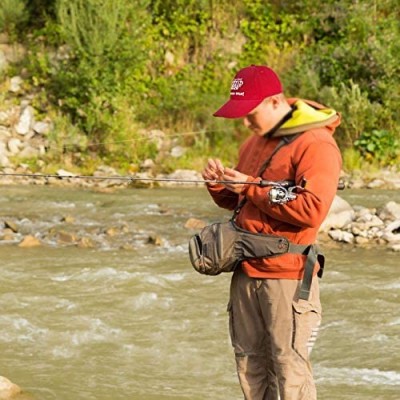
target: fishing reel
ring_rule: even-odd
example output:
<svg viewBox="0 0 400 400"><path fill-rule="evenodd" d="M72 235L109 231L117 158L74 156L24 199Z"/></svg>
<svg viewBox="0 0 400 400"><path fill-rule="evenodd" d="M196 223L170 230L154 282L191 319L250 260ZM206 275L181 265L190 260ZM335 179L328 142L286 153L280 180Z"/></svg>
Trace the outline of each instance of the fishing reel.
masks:
<svg viewBox="0 0 400 400"><path fill-rule="evenodd" d="M298 195L294 192L298 189L302 187L296 185L294 186L285 186L281 184L277 183L276 185L272 186L269 192L269 200L271 204L278 204L280 205L285 204L296 199Z"/></svg>

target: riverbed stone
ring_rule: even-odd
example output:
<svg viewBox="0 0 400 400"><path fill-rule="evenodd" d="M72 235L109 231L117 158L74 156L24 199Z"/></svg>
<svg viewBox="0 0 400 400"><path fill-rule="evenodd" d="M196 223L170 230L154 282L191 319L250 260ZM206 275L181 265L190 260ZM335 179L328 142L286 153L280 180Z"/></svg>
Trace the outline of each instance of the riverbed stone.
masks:
<svg viewBox="0 0 400 400"><path fill-rule="evenodd" d="M26 235L18 245L18 247L25 248L29 248L34 247L41 246L41 243L39 239L34 236L30 235Z"/></svg>
<svg viewBox="0 0 400 400"><path fill-rule="evenodd" d="M64 231L60 231L59 233L58 231L58 242L62 244L71 244L77 242L78 239L76 235L73 233L68 232Z"/></svg>
<svg viewBox="0 0 400 400"><path fill-rule="evenodd" d="M17 385L12 382L8 379L6 377L0 376L0 400L10 400L14 398L22 392L21 388Z"/></svg>
<svg viewBox="0 0 400 400"><path fill-rule="evenodd" d="M391 250L396 252L400 252L400 242L399 244L395 244L391 246L390 247Z"/></svg>
<svg viewBox="0 0 400 400"><path fill-rule="evenodd" d="M77 241L77 247L82 248L93 248L95 247L95 243L91 238L87 237L83 237Z"/></svg>
<svg viewBox="0 0 400 400"><path fill-rule="evenodd" d="M4 226L7 228L8 228L13 232L15 233L18 232L18 228L17 224L13 221L9 220L5 220L4 222Z"/></svg>
<svg viewBox="0 0 400 400"><path fill-rule="evenodd" d="M387 225L383 233L382 238L386 240L388 242L392 244L395 244L400 243L400 220L397 220Z"/></svg>
<svg viewBox="0 0 400 400"><path fill-rule="evenodd" d="M158 246L159 246L163 245L164 241L160 236L156 235L149 235L147 242L147 243L152 244Z"/></svg>
<svg viewBox="0 0 400 400"><path fill-rule="evenodd" d="M186 222L184 226L188 229L199 230L205 227L206 226L206 222L202 220L194 218L189 218Z"/></svg>
<svg viewBox="0 0 400 400"><path fill-rule="evenodd" d="M394 201L389 202L383 206L381 210L379 210L378 215L382 220L393 220L400 219L400 204Z"/></svg>
<svg viewBox="0 0 400 400"><path fill-rule="evenodd" d="M56 174L61 177L66 177L75 176L77 175L69 171L62 169L60 169L56 171Z"/></svg>
<svg viewBox="0 0 400 400"><path fill-rule="evenodd" d="M382 179L374 179L369 183L367 184L367 188L372 189L376 189L381 188L385 186L385 181Z"/></svg>
<svg viewBox="0 0 400 400"><path fill-rule="evenodd" d="M332 230L328 232L328 234L333 240L341 242L349 243L353 243L354 241L354 237L352 233L336 229L337 230Z"/></svg>
<svg viewBox="0 0 400 400"><path fill-rule="evenodd" d="M360 236L356 236L355 239L355 243L359 245L365 245L369 243L371 241L366 237Z"/></svg>
<svg viewBox="0 0 400 400"><path fill-rule="evenodd" d="M61 219L62 222L68 223L66 224L71 224L75 223L75 218L73 216L69 215L66 216Z"/></svg>

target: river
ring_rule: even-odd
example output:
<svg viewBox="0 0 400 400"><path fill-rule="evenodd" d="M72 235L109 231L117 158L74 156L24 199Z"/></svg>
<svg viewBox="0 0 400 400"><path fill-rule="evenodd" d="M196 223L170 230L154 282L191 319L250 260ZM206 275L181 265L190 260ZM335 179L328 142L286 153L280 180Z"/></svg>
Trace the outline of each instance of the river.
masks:
<svg viewBox="0 0 400 400"><path fill-rule="evenodd" d="M36 400L242 400L236 376L233 354L228 335L226 307L230 276L207 277L197 274L190 265L187 254L187 240L193 232L183 227L190 217L213 221L225 218L228 214L214 206L203 188L127 189L111 193L41 186L2 186L0 190L0 224L7 219L16 219L22 231L48 231L59 226L65 216L71 216L75 231L96 232L99 248L81 248L71 245L56 246L50 241L41 247L21 248L14 243L3 242L0 246L1 267L0 292L0 373L19 385ZM322 330L311 355L320 400L398 400L400 396L400 287L398 254L382 248L363 249L344 245L326 250L327 268L321 283L321 293L324 309ZM399 192L362 190L342 193L354 205L379 206L390 200L400 201ZM125 234L109 244L101 228L123 225ZM162 238L157 246L144 240L150 236Z"/></svg>

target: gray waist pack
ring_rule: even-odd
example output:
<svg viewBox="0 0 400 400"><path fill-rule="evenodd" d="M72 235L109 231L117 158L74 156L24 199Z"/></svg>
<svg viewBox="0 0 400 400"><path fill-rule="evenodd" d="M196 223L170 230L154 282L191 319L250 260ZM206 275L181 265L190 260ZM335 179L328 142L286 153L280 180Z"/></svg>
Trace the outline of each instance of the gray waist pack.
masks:
<svg viewBox="0 0 400 400"><path fill-rule="evenodd" d="M200 233L191 237L189 241L189 254L191 262L195 270L202 274L209 275L217 275L223 272L232 272L244 260L255 258L268 258L280 255L290 251L290 242L284 237L253 233L240 228L231 220L229 222L223 223L217 223L204 227Z"/></svg>

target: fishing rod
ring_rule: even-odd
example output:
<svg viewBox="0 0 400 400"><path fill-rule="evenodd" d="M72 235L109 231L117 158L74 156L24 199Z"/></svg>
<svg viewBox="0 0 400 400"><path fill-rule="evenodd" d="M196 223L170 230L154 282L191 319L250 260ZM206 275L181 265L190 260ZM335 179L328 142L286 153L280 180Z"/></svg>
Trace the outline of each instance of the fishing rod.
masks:
<svg viewBox="0 0 400 400"><path fill-rule="evenodd" d="M163 178L159 177L152 178L148 177L140 177L131 175L123 176L104 176L82 175L72 175L62 174L64 175L52 174L6 173L1 173L0 177L15 177L38 178L42 178L47 179L52 178L61 179L74 179L97 180L119 180L131 182L141 181L158 182L171 182L182 183L205 184L209 183L228 184L251 184L263 187L276 185L278 183L284 187L289 186L294 184L293 181L283 181L279 182L275 181L269 181L263 180L259 182L234 181L218 180L196 179Z"/></svg>
<svg viewBox="0 0 400 400"><path fill-rule="evenodd" d="M278 181L263 180L257 181L236 181L218 180L196 179L163 178L159 177L152 178L148 177L140 177L131 175L121 176L118 175L114 176L98 176L90 175L46 174L24 173L1 173L0 177L15 177L38 178L42 178L46 179L53 178L62 180L63 179L75 179L98 180L119 180L131 182L143 181L154 182L171 182L182 183L205 184L209 183L218 184L241 184L256 185L262 187L278 186L285 188L293 187L305 189L306 183L305 179L299 186L293 181L288 180ZM345 186L343 182L339 182L337 189L341 190L345 188Z"/></svg>

